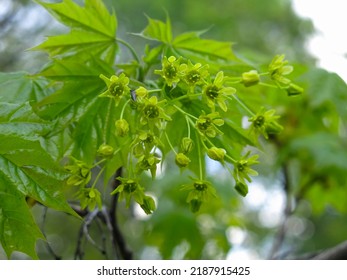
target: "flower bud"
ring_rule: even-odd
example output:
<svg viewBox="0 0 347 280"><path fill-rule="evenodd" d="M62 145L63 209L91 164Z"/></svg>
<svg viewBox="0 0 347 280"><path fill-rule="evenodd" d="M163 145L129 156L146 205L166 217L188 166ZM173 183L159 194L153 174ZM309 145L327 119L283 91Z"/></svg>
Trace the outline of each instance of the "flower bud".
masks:
<svg viewBox="0 0 347 280"><path fill-rule="evenodd" d="M178 166L182 168L188 166L189 162L190 164L190 160L185 154L181 153L178 153L176 156L175 161Z"/></svg>
<svg viewBox="0 0 347 280"><path fill-rule="evenodd" d="M256 70L252 70L248 72L244 72L242 75L242 83L243 83L245 87L249 87L255 85L260 82L260 77L257 71Z"/></svg>
<svg viewBox="0 0 347 280"><path fill-rule="evenodd" d="M211 147L213 148L208 149L207 153L208 157L214 160L219 161L223 161L225 156L226 152L224 149L215 147Z"/></svg>
<svg viewBox="0 0 347 280"><path fill-rule="evenodd" d="M102 157L109 157L113 155L114 149L112 146L106 144L102 144L102 146L101 144L97 151L97 154Z"/></svg>
<svg viewBox="0 0 347 280"><path fill-rule="evenodd" d="M246 184L239 181L239 182L236 183L235 187L236 191L242 196L245 197L247 195L248 191L248 186Z"/></svg>
<svg viewBox="0 0 347 280"><path fill-rule="evenodd" d="M152 214L155 209L156 209L155 202L153 198L149 196L145 196L143 200L143 204L140 205L141 207L147 215L150 214Z"/></svg>
<svg viewBox="0 0 347 280"><path fill-rule="evenodd" d="M144 98L148 96L148 90L145 88L141 86L139 88L135 90L136 95L137 97Z"/></svg>
<svg viewBox="0 0 347 280"><path fill-rule="evenodd" d="M181 149L183 154L187 154L191 152L193 148L194 144L193 140L191 138L185 137L184 137L181 142Z"/></svg>
<svg viewBox="0 0 347 280"><path fill-rule="evenodd" d="M268 123L265 128L266 133L269 134L278 134L282 132L283 128L283 126L282 126L275 121L271 121L273 122Z"/></svg>
<svg viewBox="0 0 347 280"><path fill-rule="evenodd" d="M290 83L288 87L287 89L286 87L286 89L288 96L292 96L302 94L304 90L303 89L303 88L293 83Z"/></svg>
<svg viewBox="0 0 347 280"><path fill-rule="evenodd" d="M116 130L116 135L122 137L127 136L127 135L129 131L129 126L128 122L124 119L120 119L115 122Z"/></svg>
<svg viewBox="0 0 347 280"><path fill-rule="evenodd" d="M87 193L88 197L89 198L95 198L96 196L94 189L95 188L90 188L88 195Z"/></svg>
<svg viewBox="0 0 347 280"><path fill-rule="evenodd" d="M199 211L202 204L202 201L197 199L194 199L190 201L190 208L193 213L195 213Z"/></svg>

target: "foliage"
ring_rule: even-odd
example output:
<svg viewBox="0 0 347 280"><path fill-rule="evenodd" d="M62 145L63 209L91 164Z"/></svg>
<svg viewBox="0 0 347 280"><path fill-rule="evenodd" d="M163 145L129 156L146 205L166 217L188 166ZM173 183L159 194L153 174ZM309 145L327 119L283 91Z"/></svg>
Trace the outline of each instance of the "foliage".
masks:
<svg viewBox="0 0 347 280"><path fill-rule="evenodd" d="M79 201L81 210L100 211L114 201L110 196L125 201L127 207L136 202L146 214L157 215L155 227L160 227L167 217L164 204L173 205L177 200L187 202L189 206L178 208L171 218L172 228L165 226L166 238L172 237L172 244L159 245L163 257L168 259L176 246L186 238L174 229L180 224L185 225L197 234L188 240L192 248L186 255L196 259L202 254L201 249L193 248L194 244L203 238L187 209L193 212L216 214L218 207L213 208L226 193L231 197L230 186L234 185L234 192L246 197L249 190L248 184L258 172L253 169L258 160L257 149L263 149L263 139L273 141L279 150L279 166L287 165L288 160L302 155L314 169L301 178L295 190L301 197L317 195L321 188L311 188L311 184L316 185L331 179L320 175L320 170L335 167L336 161L327 154L323 163L319 158L323 154L315 152L323 145L339 152L345 144L335 142L339 128L335 124L339 114L329 115L328 126L322 121L323 132L314 136L302 134L301 138L292 139L290 122L307 126L314 121L308 114L304 122L299 122L297 114L284 108L292 97L297 102L297 96L303 92L304 82L326 80L326 90L319 88L320 95L312 101L318 110L324 110L321 106L335 106L345 115L341 100L345 101L345 85L339 78L321 70L314 70L303 76L300 86L293 82L293 69L283 55L277 55L265 65L256 68L238 58L232 50L233 43L202 38L203 32L187 32L174 36L169 17L164 21L148 18L148 24L141 33L132 34L146 41L144 54L141 58L130 44L118 37L117 15L109 12L100 0L88 0L81 6L70 0L55 4L36 1L59 21L70 29L68 33L51 37L32 49L47 52L51 61L38 73L20 73L1 74L0 111L1 144L0 151L0 241L9 257L13 251L21 251L36 259L35 247L36 239L44 237L33 220L26 200L33 199L45 206L77 216L70 201ZM151 186L156 187L158 172L169 175L173 172L180 172L182 183L177 180L161 192L171 192L171 201L164 196L151 197ZM220 187L206 171L209 159L217 162L230 173L227 185ZM125 47L132 57L128 62L120 61L120 45ZM330 105L330 94L332 87L341 92ZM273 108L282 104L283 120L275 112ZM162 239L153 234L148 243L162 243ZM344 154L340 154L338 166L344 171ZM117 186L110 191L108 185ZM306 169L300 166L296 170Z"/></svg>

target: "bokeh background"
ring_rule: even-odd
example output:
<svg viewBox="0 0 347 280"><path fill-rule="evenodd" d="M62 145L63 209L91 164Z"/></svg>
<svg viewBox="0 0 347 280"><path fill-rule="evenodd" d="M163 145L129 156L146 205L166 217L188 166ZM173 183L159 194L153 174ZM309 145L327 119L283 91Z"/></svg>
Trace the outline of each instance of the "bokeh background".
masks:
<svg viewBox="0 0 347 280"><path fill-rule="evenodd" d="M209 178L217 189L219 196L216 200L198 214L191 213L178 186L186 182L179 176L179 169L167 167L170 172L163 172L156 182L146 179L152 193L157 199L158 209L152 216L144 216L138 208L125 209L123 203L118 213L121 227L129 247L137 259L232 259L307 258L320 250L334 246L347 239L347 184L346 180L347 164L347 95L345 82L337 75L318 68L320 58L310 51L309 44L316 32L314 23L308 18L301 18L294 10L294 2L289 0L201 0L197 1L171 0L104 0L109 8L115 10L118 20L118 36L132 44L141 55L144 44L133 33L141 33L147 22L146 16L164 20L169 14L175 35L185 31L207 30L203 37L234 42L234 51L238 57L258 67L269 63L276 54L284 54L295 68L300 85L305 88L305 95L295 98L289 98L274 92L261 101L274 107L282 115L281 122L285 129L281 136L262 142L261 163L257 168L261 175L251 184L249 195L243 199L233 190L233 183L229 173L223 172L221 166L211 163L208 168ZM64 32L63 27L53 21L46 11L32 1L24 0L0 0L0 72L24 71L37 72L47 59L44 54L27 50L44 40L45 36ZM52 259L51 249L65 259L73 258L81 222L65 214L50 210L46 211L40 206L33 206L33 214L44 231L51 246L49 250L44 241L38 241L38 252L41 259ZM87 242L85 259L105 258L96 247ZM91 225L90 230L95 240L102 242L104 236L100 235L97 225ZM120 52L120 59L126 59L128 53ZM12 258L27 258L18 252ZM0 260L5 256L0 247ZM254 103L260 101L255 97Z"/></svg>

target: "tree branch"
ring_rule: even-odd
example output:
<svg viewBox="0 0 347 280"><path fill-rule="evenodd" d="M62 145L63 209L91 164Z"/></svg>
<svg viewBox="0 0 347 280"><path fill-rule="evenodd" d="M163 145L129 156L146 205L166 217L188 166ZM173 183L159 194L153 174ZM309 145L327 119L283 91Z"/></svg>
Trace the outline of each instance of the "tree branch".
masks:
<svg viewBox="0 0 347 280"><path fill-rule="evenodd" d="M128 249L123 235L119 227L118 222L116 210L117 210L118 198L119 194L117 193L118 194L112 196L110 210L109 209L110 222L112 226L112 239L113 245L116 251L119 251L121 259L130 260L132 259L132 252ZM119 168L116 172L114 182L112 186L113 190L117 188L120 184L121 182L118 180L116 178L122 175L122 168Z"/></svg>
<svg viewBox="0 0 347 280"><path fill-rule="evenodd" d="M286 228L287 222L289 218L293 212L292 201L290 194L290 187L288 169L287 165L284 165L283 168L283 185L286 196L286 204L283 215L283 221L277 233L269 255L269 259L275 259L277 254L283 243L286 235Z"/></svg>
<svg viewBox="0 0 347 280"><path fill-rule="evenodd" d="M330 248L327 249L322 251L310 259L315 260L347 260L347 240L343 242L334 247Z"/></svg>

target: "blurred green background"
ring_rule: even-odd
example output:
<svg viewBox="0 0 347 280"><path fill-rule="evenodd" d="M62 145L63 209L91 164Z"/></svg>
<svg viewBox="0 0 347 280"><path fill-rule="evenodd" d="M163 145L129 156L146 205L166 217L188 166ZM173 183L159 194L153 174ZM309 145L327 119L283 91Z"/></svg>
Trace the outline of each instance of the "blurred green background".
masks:
<svg viewBox="0 0 347 280"><path fill-rule="evenodd" d="M280 94L276 90L264 97L256 93L260 89L256 88L253 103L263 102L272 106L282 115L281 122L285 129L280 136L262 144L261 164L258 168L260 175L251 185L249 194L244 200L235 193L230 176L213 163L209 168L209 178L216 186L219 197L197 215L190 212L185 201L185 195L176 187L185 183L176 167L165 166L166 170L170 170L153 183L149 178L144 178L150 186L150 190L157 199L158 209L152 216L143 216L137 207L126 209L121 203L118 215L128 246L134 253L135 259L235 259L300 258L309 253L335 245L345 240L347 235L347 184L346 180L347 162L346 110L347 104L346 84L337 75L315 68L315 59L305 50L305 41L315 32L311 21L298 18L293 11L291 0L222 0L218 1L204 0L195 1L143 0L105 0L109 8L115 10L118 18L118 36L134 45L139 53L143 52L143 41L130 34L142 32L147 22L146 16L164 20L169 14L175 35L185 31L208 29L203 37L234 42L234 51L241 59L260 66L270 62L274 55L283 53L295 67L299 82L305 89L305 94L300 97L289 98ZM43 54L24 51L43 40L45 35L60 33L62 27L55 23L43 9L31 1L15 1L3 0L0 4L0 71L5 72L24 70L35 73L46 58ZM43 223L44 210L39 206L35 206L32 211L44 230L54 252L65 259L73 258L81 222L67 215L49 210ZM85 259L105 258L94 246L86 242ZM44 241L38 241L39 258L46 259L53 258ZM99 242L108 237L102 235L97 225L90 225L91 235ZM15 254L12 258L26 258L20 254ZM0 259L6 258L0 249Z"/></svg>

